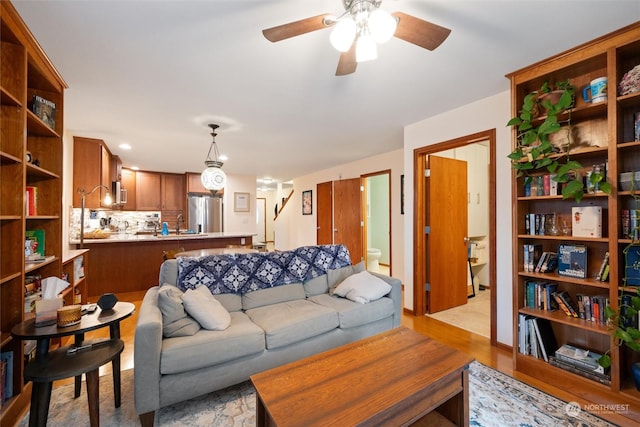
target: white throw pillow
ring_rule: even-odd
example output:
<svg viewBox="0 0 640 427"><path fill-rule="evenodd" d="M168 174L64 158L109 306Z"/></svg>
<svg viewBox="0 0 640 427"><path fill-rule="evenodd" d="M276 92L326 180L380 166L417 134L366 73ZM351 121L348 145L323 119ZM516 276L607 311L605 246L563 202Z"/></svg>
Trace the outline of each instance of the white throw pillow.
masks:
<svg viewBox="0 0 640 427"><path fill-rule="evenodd" d="M334 290L334 294L344 297L352 301L363 304L376 300L386 295L390 292L392 287L383 280L373 275L366 271L364 271L352 275L343 280Z"/></svg>
<svg viewBox="0 0 640 427"><path fill-rule="evenodd" d="M189 289L183 294L182 301L185 309L188 314L198 321L203 328L210 330L224 330L230 325L231 317L229 313L219 301L214 297L206 286L200 286L195 289Z"/></svg>

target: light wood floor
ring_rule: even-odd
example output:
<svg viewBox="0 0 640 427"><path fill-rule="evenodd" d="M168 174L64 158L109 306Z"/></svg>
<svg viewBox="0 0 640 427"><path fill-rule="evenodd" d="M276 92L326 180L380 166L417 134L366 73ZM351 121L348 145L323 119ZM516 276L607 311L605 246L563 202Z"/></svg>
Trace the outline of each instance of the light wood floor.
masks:
<svg viewBox="0 0 640 427"><path fill-rule="evenodd" d="M491 346L488 338L475 334L426 316L418 317L404 313L402 319L402 325L433 338L470 355L480 362L529 384L530 385L567 402L574 401L583 405L591 403L597 403L597 397L590 402L533 378L519 373L514 374L511 350ZM119 300L133 302L136 306L136 313L121 323L121 336L125 343L125 348L121 360L122 370L133 369L133 344L137 315L144 292L135 292L117 295ZM617 414L599 415L610 421L623 426L637 426L640 418L640 408L630 408L636 421L632 421L621 415ZM108 327L86 334L86 338L108 337ZM100 375L109 374L111 370L110 364L101 368ZM72 383L71 379L57 381L54 386Z"/></svg>

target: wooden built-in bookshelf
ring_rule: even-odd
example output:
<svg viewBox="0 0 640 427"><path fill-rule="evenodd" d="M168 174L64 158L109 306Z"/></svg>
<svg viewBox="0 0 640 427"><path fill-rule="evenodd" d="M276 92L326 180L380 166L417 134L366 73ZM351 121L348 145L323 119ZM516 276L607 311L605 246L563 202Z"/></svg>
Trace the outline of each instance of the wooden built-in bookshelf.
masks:
<svg viewBox="0 0 640 427"><path fill-rule="evenodd" d="M545 196L525 195L525 178L513 174L512 198L513 202L513 284L514 318L513 347L514 369L586 398L594 392L608 391L612 403L628 402L636 407L640 404L640 394L633 385L630 367L632 362L640 360L640 355L614 345L606 324L570 317L560 310L548 311L525 306L526 282L533 281L557 283L559 288L566 291L576 300L576 294L607 295L611 306L617 307L618 294L623 282L624 270L623 249L632 241L622 234L621 211L634 208L631 191L620 191L618 179L620 172L640 171L640 142L635 140L633 127L634 115L640 113L640 92L617 97L618 85L624 74L640 63L640 22L612 33L507 75L511 81L512 116L518 115L525 95L540 88L543 82L559 82L568 79L576 88L576 100L571 116L572 135L577 144L572 145L571 159L579 161L585 168L585 173L594 165L607 164L606 179L613 187L610 195L600 192L588 194L579 202L556 195ZM519 315L527 315L550 320L558 345L571 344L600 353L610 352L612 360L610 386L598 382L553 366L542 359L519 352ZM571 224L572 207L576 206L595 206L603 208L602 237L596 238L574 237L570 235L539 235L525 233L525 213L556 214L558 221L567 221ZM555 272L548 274L524 271L524 244L540 244L543 251L556 251L560 243L573 243L587 245L586 279L561 276ZM603 76L608 78L608 101L593 104L585 102L582 97L582 89L592 80ZM609 281L595 280L606 251L609 252ZM516 133L514 128L512 138L515 149Z"/></svg>
<svg viewBox="0 0 640 427"><path fill-rule="evenodd" d="M37 274L44 278L51 276L60 277L62 270L62 181L64 90L67 86L10 2L2 0L0 6L0 113L1 121L0 152L0 197L2 201L0 205L0 290L0 346L2 352L13 352L13 372L12 395L2 405L0 424L14 424L29 403L31 387L23 382L24 361L23 341L11 338L11 328L25 319L24 306L25 274ZM25 264L25 230L44 229L46 241L44 262ZM55 103L55 126L51 127L31 111L34 94ZM25 196L26 186L38 187L37 215L27 216L25 209ZM31 163L27 159L27 154L31 154Z"/></svg>

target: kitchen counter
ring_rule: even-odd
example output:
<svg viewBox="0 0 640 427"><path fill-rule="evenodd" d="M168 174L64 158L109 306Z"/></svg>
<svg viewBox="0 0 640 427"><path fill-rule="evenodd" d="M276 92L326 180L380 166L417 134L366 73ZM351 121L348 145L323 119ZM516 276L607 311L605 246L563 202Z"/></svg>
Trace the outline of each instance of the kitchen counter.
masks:
<svg viewBox="0 0 640 427"><path fill-rule="evenodd" d="M191 234L171 234L167 236L143 234L139 235L115 234L106 239L84 239L84 249L90 249L89 253L91 269L88 287L89 300L94 303L102 294L110 292L118 294L128 292L144 291L158 284L159 270L163 260L163 252L179 249L186 251L213 248L225 248L229 246L247 246L251 247L254 234L248 233L227 232L223 233ZM79 241L71 241L72 246L79 248Z"/></svg>
<svg viewBox="0 0 640 427"><path fill-rule="evenodd" d="M172 233L168 235L162 235L159 233L155 237L152 232L148 233L146 232L143 234L129 234L111 233L110 238L98 239L94 239L84 238L84 244L95 244L121 242L129 242L160 241L160 240L167 241L200 240L238 238L244 238L253 236L252 234L233 232L204 233L200 234L194 233L184 233L178 234ZM72 240L69 244L79 245L80 240Z"/></svg>

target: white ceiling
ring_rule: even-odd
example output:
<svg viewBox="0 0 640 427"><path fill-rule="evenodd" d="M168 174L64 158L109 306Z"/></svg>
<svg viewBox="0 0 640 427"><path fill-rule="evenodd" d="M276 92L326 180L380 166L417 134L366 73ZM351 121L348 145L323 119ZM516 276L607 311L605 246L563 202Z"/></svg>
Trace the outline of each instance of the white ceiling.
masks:
<svg viewBox="0 0 640 427"><path fill-rule="evenodd" d="M402 148L404 126L510 88L505 74L639 20L640 0L553 0L451 1L385 0L381 7L390 11L398 10L452 29L450 37L435 51L429 51L395 38L378 49L378 60L359 64L356 73L338 78L334 75L339 55L328 42L330 30L322 30L273 44L262 37L262 29L323 13L339 14L344 10L340 0L125 1L13 0L14 5L69 85L65 98L65 128L69 134L104 139L114 154L121 156L124 165L166 172L202 171L211 139L207 122L220 123L217 140L220 152L230 156L222 169L231 173L266 176L283 181L339 164ZM117 146L125 141L134 148L125 152Z"/></svg>

